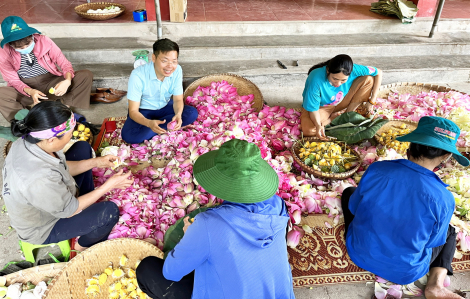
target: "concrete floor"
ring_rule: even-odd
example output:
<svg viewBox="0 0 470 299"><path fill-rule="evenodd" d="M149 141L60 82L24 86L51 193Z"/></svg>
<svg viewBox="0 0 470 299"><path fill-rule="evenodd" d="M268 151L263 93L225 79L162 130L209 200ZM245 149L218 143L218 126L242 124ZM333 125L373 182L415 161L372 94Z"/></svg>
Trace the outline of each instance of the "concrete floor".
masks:
<svg viewBox="0 0 470 299"><path fill-rule="evenodd" d="M341 285L323 286L311 288L295 289L295 294L297 299L337 299L341 298L354 299L369 299L373 294L373 286L362 283L357 284L347 284ZM18 239L16 233L9 230L9 219L7 214L0 214L0 234L4 235L0 237L0 267L11 261L17 261L21 260L21 254L19 250ZM111 104L102 104L92 105L90 109L86 110L79 110L75 111L82 114L91 122L95 124L101 124L105 117L114 116L122 116L126 115L127 109L127 99L124 97L121 101ZM455 275L451 280L451 285L450 289L469 289L470 285L470 272ZM449 87L465 92L470 93L470 83L460 83L456 84L448 84ZM287 97L301 99L301 94L302 90L289 90L286 95ZM279 92L274 90L269 93L263 95L269 104L270 95ZM0 150L4 147L6 140L0 138ZM127 86L111 86L114 88L127 90ZM5 126L7 125L6 121L2 118L0 121L0 125ZM3 165L3 155L0 158L0 165ZM3 199L0 199L0 206L4 206ZM299 108L302 102L297 102ZM414 297L417 298L425 298L423 297Z"/></svg>

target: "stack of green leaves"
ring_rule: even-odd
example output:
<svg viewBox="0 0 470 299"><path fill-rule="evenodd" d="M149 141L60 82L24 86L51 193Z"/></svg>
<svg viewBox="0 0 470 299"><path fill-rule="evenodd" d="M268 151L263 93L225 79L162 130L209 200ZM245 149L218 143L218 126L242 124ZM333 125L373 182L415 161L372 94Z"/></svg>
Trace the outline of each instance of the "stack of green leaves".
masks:
<svg viewBox="0 0 470 299"><path fill-rule="evenodd" d="M412 23L415 19L418 9L416 5L412 1L402 0L380 0L373 4L372 2L370 11L380 14L389 16L394 15L401 19L403 23Z"/></svg>
<svg viewBox="0 0 470 299"><path fill-rule="evenodd" d="M333 120L329 125L325 126L325 132L327 136L334 137L341 141L351 144L359 142L363 140L372 138L375 134L388 120L380 118L373 119L365 117L355 112L351 111L343 114Z"/></svg>

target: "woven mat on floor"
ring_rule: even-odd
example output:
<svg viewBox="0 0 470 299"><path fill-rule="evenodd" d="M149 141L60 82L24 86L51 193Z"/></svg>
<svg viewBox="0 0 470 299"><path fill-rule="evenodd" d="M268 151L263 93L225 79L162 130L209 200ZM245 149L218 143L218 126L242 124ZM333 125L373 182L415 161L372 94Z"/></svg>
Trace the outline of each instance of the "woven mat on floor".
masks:
<svg viewBox="0 0 470 299"><path fill-rule="evenodd" d="M342 218L337 226L333 226L333 221L325 215L311 215L302 219L301 225L306 224L312 228L313 233L305 233L298 246L294 249L288 247L289 261L292 269L294 288L336 284L343 283L363 283L375 280L375 275L356 266L349 257L346 251L344 236L344 223ZM468 252L459 260L454 259L452 265L455 272L461 272L470 271L470 252ZM328 222L334 228L327 228L324 222Z"/></svg>

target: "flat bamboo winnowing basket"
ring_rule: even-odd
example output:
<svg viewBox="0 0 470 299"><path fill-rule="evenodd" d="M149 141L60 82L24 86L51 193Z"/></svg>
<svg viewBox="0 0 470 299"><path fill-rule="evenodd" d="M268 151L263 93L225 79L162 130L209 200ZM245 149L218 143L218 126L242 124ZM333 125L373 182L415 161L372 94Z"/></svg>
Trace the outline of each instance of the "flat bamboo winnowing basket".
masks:
<svg viewBox="0 0 470 299"><path fill-rule="evenodd" d="M143 259L148 256L155 256L163 259L163 252L157 247L144 241L130 238L120 238L106 241L93 246L78 255L69 262L58 274L53 280L46 291L45 299L89 299L85 293L86 281L94 275L103 273L104 269L112 263L114 268L118 266L120 258L124 253L128 259L125 268L131 268L135 269L136 262ZM108 287L115 281L111 276L104 285L101 286L101 291L99 295L92 297L95 299L109 299Z"/></svg>
<svg viewBox="0 0 470 299"><path fill-rule="evenodd" d="M214 74L202 77L198 79L189 85L184 92L184 98L185 100L188 96L192 96L197 87L202 86L207 87L213 82L219 82L223 80L227 82L237 88L238 93L240 96L253 94L254 96L252 107L258 112L263 108L264 100L261 92L255 84L249 80L241 76L233 74L226 73L224 74Z"/></svg>
<svg viewBox="0 0 470 299"><path fill-rule="evenodd" d="M67 263L54 263L50 264L38 266L19 271L5 276L4 277L6 280L6 285L8 286L12 284L19 283L25 283L30 282L36 285L37 284L42 281L46 282L53 278L65 267Z"/></svg>
<svg viewBox="0 0 470 299"><path fill-rule="evenodd" d="M456 90L443 86L435 84L422 83L410 82L401 82L397 83L394 83L386 85L383 85L380 87L378 97L381 98L387 97L390 92L407 93L414 95L416 95L422 92L427 92L431 91L442 92L456 91Z"/></svg>
<svg viewBox="0 0 470 299"><path fill-rule="evenodd" d="M94 3L87 3L79 5L74 8L75 12L80 16L87 19L96 20L106 20L117 17L124 13L126 9L124 5L116 3L102 2L96 2ZM102 14L94 13L86 13L90 9L96 10L99 9L103 9L109 6L117 6L121 9L119 12L101 13Z"/></svg>

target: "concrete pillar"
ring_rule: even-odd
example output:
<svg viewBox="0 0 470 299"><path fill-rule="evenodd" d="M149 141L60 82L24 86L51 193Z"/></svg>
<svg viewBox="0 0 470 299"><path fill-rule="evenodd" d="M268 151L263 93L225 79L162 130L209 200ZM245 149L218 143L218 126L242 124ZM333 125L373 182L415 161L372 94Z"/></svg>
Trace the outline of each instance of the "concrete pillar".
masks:
<svg viewBox="0 0 470 299"><path fill-rule="evenodd" d="M418 9L417 17L434 17L437 7L439 0L410 0L417 6L419 10Z"/></svg>

